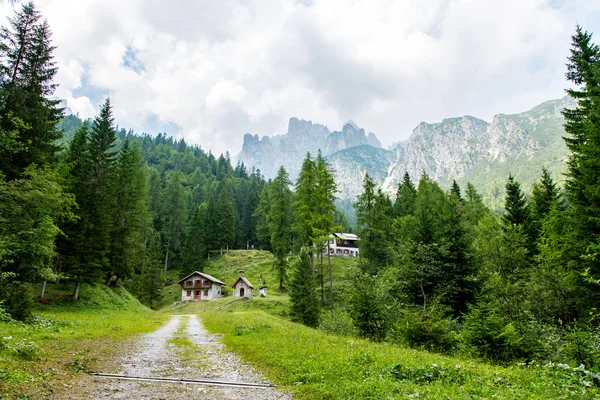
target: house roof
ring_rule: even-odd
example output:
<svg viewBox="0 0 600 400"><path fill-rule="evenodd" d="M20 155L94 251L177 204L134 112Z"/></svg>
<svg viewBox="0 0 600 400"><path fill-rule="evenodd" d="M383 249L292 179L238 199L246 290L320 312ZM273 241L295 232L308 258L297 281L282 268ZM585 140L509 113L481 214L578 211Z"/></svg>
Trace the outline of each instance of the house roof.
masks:
<svg viewBox="0 0 600 400"><path fill-rule="evenodd" d="M244 276L240 276L235 282L232 286L233 289L241 279L248 287L249 287L253 289L254 287Z"/></svg>
<svg viewBox="0 0 600 400"><path fill-rule="evenodd" d="M334 233L333 235L340 239L345 240L354 240L352 241L360 240L358 236L354 234L350 233Z"/></svg>
<svg viewBox="0 0 600 400"><path fill-rule="evenodd" d="M194 271L194 272L185 277L178 282L180 284L185 281L189 278L194 275L198 275L206 279L221 285L225 285L225 283L215 278L210 275L196 271Z"/></svg>

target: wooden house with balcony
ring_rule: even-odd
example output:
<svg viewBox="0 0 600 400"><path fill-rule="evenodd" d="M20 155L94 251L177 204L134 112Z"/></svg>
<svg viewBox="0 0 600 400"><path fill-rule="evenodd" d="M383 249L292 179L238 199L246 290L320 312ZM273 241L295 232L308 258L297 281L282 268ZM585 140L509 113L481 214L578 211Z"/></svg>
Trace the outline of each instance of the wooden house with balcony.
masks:
<svg viewBox="0 0 600 400"><path fill-rule="evenodd" d="M359 256L359 251L358 242L360 239L357 235L349 233L334 233L330 236L329 249L330 255L335 256L342 256L355 257ZM325 248L324 252L327 253L327 248Z"/></svg>
<svg viewBox="0 0 600 400"><path fill-rule="evenodd" d="M185 277L178 282L182 288L182 294L181 301L202 301L222 298L222 288L225 284L225 283L207 274L196 271Z"/></svg>

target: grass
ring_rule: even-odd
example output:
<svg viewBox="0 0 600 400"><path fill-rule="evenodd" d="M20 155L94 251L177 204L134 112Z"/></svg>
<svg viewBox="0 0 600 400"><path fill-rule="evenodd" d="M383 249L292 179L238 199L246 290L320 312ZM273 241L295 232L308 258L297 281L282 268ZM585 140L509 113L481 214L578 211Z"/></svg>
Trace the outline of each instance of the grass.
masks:
<svg viewBox="0 0 600 400"><path fill-rule="evenodd" d="M175 312L179 314L222 311L231 312L257 310L278 316L286 317L289 312L289 297L286 290L280 291L279 284L273 266L274 258L270 252L257 250L231 250L226 254L210 258L203 271L226 283L227 290L231 291L231 286L238 276L240 268L245 271L245 275L255 287L255 294L252 300L242 300L228 295L221 299L202 302L188 302L172 307L172 304L181 299L181 286L175 283L165 289L175 300L164 302L161 312ZM358 259L346 257L331 257L333 276L333 284L334 302L338 308L344 309L352 289L352 283L351 278L358 266ZM329 299L328 273L326 256L323 260L324 284L324 300L328 305ZM317 296L321 295L320 280L321 261L316 259L315 266L317 273ZM258 286L267 286L267 298L258 297L257 290ZM296 261L291 257L290 264Z"/></svg>
<svg viewBox="0 0 600 400"><path fill-rule="evenodd" d="M72 289L58 285L48 285L46 297L52 301L49 305L37 305L35 311L36 318L30 324L0 322L0 399L45 398L80 378L77 374L94 371L121 351L125 340L139 334L155 330L167 320L167 316L155 313L143 306L126 291L122 289L110 289L102 285L93 286L82 285L81 300L77 302L65 300Z"/></svg>
<svg viewBox="0 0 600 400"><path fill-rule="evenodd" d="M438 355L422 351L407 349L385 343L375 343L364 340L329 335L259 311L226 313L208 312L202 316L205 327L212 332L224 334L223 341L229 349L238 353L246 360L260 367L271 380L292 390L295 397L310 399L393 399L397 398L474 399L569 399L573 398L588 399L598 398L600 390L583 375L576 371L560 367L524 366L507 367L493 366L471 360Z"/></svg>

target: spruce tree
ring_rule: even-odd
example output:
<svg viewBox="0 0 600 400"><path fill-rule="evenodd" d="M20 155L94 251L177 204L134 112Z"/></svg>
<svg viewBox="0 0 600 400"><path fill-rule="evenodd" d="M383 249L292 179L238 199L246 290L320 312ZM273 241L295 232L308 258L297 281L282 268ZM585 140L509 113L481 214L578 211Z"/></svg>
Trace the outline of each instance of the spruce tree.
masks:
<svg viewBox="0 0 600 400"><path fill-rule="evenodd" d="M311 266L314 280L315 271L314 262L314 242L313 227L316 219L317 189L317 179L316 164L311 158L310 152L303 161L298 179L296 183L296 195L294 205L294 228L299 245L308 249L310 253Z"/></svg>
<svg viewBox="0 0 600 400"><path fill-rule="evenodd" d="M527 204L527 200L524 193L522 191L519 182L515 181L513 176L510 173L505 188L506 188L505 203L505 212L502 217L505 226L510 225L521 226L525 227L529 220L529 209Z"/></svg>
<svg viewBox="0 0 600 400"><path fill-rule="evenodd" d="M472 228L476 227L479 222L483 216L487 214L489 211L483 202L483 197L479 194L474 185L469 182L467 185L465 192L464 207L464 217L469 227Z"/></svg>
<svg viewBox="0 0 600 400"><path fill-rule="evenodd" d="M302 251L299 259L296 263L289 287L290 299L291 306L290 307L291 314L293 319L308 326L315 327L318 325L319 317L319 308L313 282L313 276L311 266L310 258L306 252Z"/></svg>
<svg viewBox="0 0 600 400"><path fill-rule="evenodd" d="M147 208L148 196L148 188L146 172L138 143L131 143L128 136L124 142L115 165L115 190L116 204L113 216L113 229L111 235L110 264L108 272L109 280L114 274L116 281L127 278L134 272L134 266L140 264L143 259L145 250L145 234L150 221Z"/></svg>
<svg viewBox="0 0 600 400"><path fill-rule="evenodd" d="M184 269L189 272L196 271L202 272L208 254L207 237L207 215L208 211L206 203L203 203L196 207L188 227L183 254L183 260L182 260Z"/></svg>
<svg viewBox="0 0 600 400"><path fill-rule="evenodd" d="M234 206L230 198L227 188L223 185L218 196L217 209L215 217L215 230L217 243L217 247L223 250L223 249L232 248L235 242L235 236L236 214Z"/></svg>
<svg viewBox="0 0 600 400"><path fill-rule="evenodd" d="M58 139L62 138L62 133L55 128L63 112L59 107L60 101L53 97L56 86L53 81L57 69L52 57L55 47L51 45L51 33L47 23L36 9L33 3L29 1L9 22L9 27L2 27L0 31L0 131L11 133L11 139L14 143L13 151L0 157L0 169L9 180L14 179L24 172L26 167L33 163L40 165L56 162L56 154L59 149Z"/></svg>
<svg viewBox="0 0 600 400"><path fill-rule="evenodd" d="M177 264L178 259L181 255L182 247L184 243L188 217L186 193L182 184L182 174L179 170L170 175L168 179L162 196L161 215L162 240L165 247L164 274L166 274L171 264Z"/></svg>
<svg viewBox="0 0 600 400"><path fill-rule="evenodd" d="M412 215L414 212L416 193L416 189L414 185L409 176L408 172L405 172L402 183L399 186L396 195L396 199L394 205L394 211L395 215L401 217L401 216Z"/></svg>
<svg viewBox="0 0 600 400"><path fill-rule="evenodd" d="M334 230L342 228L336 222L336 216L338 213L335 206L337 187L330 164L326 162L321 151L319 149L316 161L316 176L317 190L316 194L317 198L316 210L315 214L316 218L313 228L313 236L321 243L325 242L328 262L329 298L330 309L333 310L334 306L333 299L333 276L330 249L330 237ZM324 304L324 281L323 260L321 255L321 290L322 304Z"/></svg>
<svg viewBox="0 0 600 400"><path fill-rule="evenodd" d="M565 109L563 113L566 122L564 126L568 136L564 139L571 154L568 161L568 169L565 187L570 207L571 222L570 249L573 265L579 272L591 276L590 282L596 282L600 277L600 105L600 46L592 42L592 35L578 26L572 38L572 47L569 59L567 77L577 87L566 91L577 101L577 107L573 109ZM593 291L593 303L597 306L600 302L600 292L596 286Z"/></svg>
<svg viewBox="0 0 600 400"><path fill-rule="evenodd" d="M291 207L293 199L290 187L291 183L287 172L283 166L281 166L271 186L271 203L269 213L269 229L271 237L271 246L275 259L274 265L279 282L279 289L283 290L285 282L287 278L287 263L286 258L290 251L291 247Z"/></svg>

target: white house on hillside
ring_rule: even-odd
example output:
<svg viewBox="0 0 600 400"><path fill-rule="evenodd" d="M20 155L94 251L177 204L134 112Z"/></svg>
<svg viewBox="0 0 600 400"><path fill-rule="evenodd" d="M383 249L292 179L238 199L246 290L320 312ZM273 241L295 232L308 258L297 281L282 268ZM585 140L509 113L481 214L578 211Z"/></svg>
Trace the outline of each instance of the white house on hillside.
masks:
<svg viewBox="0 0 600 400"><path fill-rule="evenodd" d="M240 275L232 286L233 290L233 297L249 298L253 298L253 292L254 286L245 278L243 270L240 270Z"/></svg>
<svg viewBox="0 0 600 400"><path fill-rule="evenodd" d="M360 240L358 236L354 234L348 233L333 233L330 237L329 248L330 254L334 256L346 256L355 257L359 256L358 240ZM325 255L327 251L325 248Z"/></svg>
<svg viewBox="0 0 600 400"><path fill-rule="evenodd" d="M212 276L201 272L195 271L178 282L182 287L182 294L181 301L201 301L221 298L222 288L225 284Z"/></svg>

